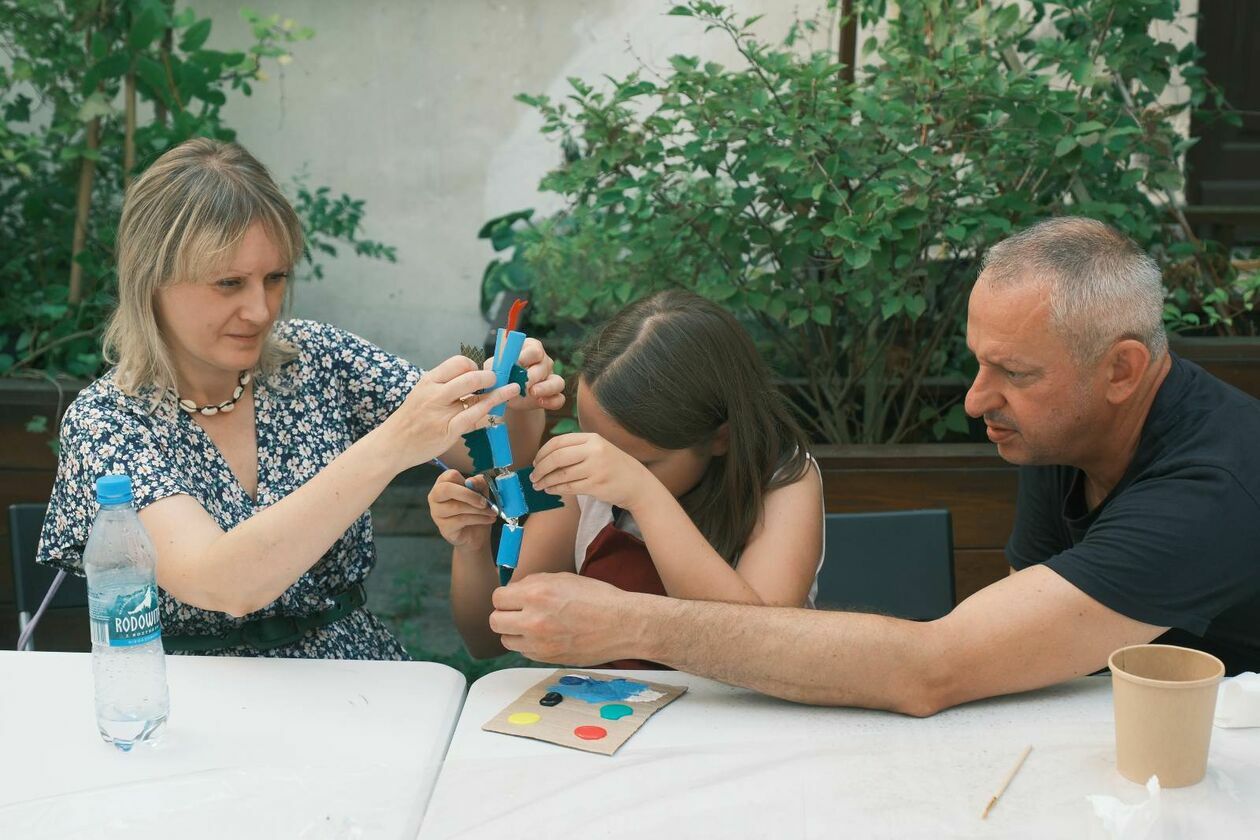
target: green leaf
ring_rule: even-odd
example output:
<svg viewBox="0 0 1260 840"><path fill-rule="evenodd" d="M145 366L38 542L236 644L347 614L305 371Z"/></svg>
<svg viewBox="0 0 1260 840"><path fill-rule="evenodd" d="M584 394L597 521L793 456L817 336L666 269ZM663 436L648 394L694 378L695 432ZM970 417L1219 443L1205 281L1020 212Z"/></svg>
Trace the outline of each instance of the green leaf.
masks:
<svg viewBox="0 0 1260 840"><path fill-rule="evenodd" d="M158 11L154 6L147 6L135 17L128 35L128 45L130 49L137 52L145 49L162 33L164 20Z"/></svg>
<svg viewBox="0 0 1260 840"><path fill-rule="evenodd" d="M905 305L906 312L913 320L917 320L925 312L927 305L927 301L920 295L913 295L906 300Z"/></svg>
<svg viewBox="0 0 1260 840"><path fill-rule="evenodd" d="M673 16L694 16L693 12L690 8L683 6L675 6L666 14Z"/></svg>
<svg viewBox="0 0 1260 840"><path fill-rule="evenodd" d="M788 326L793 328L799 326L810 318L810 310L803 308L798 308L791 311L788 321Z"/></svg>
<svg viewBox="0 0 1260 840"><path fill-rule="evenodd" d="M1069 153L1078 146L1077 138L1071 136L1067 136L1060 139L1056 145L1054 151L1055 158L1062 157Z"/></svg>
<svg viewBox="0 0 1260 840"><path fill-rule="evenodd" d="M825 326L830 326L832 322L832 308L828 305L820 304L814 306L811 311L811 316L815 323Z"/></svg>
<svg viewBox="0 0 1260 840"><path fill-rule="evenodd" d="M950 431L962 434L967 433L969 428L968 419L964 406L961 404L954 404L948 411L945 417L945 422L946 428Z"/></svg>
<svg viewBox="0 0 1260 840"><path fill-rule="evenodd" d="M765 164L766 168L777 169L785 171L792 165L796 158L794 152L790 150L776 150L767 157Z"/></svg>
<svg viewBox="0 0 1260 840"><path fill-rule="evenodd" d="M1178 190L1182 188L1183 180L1181 173L1174 170L1164 170L1154 173L1151 177L1156 184L1168 190Z"/></svg>
<svg viewBox="0 0 1260 840"><path fill-rule="evenodd" d="M861 269L870 263L872 256L871 251L864 248L851 248L845 251L844 258L844 262L850 267L854 269Z"/></svg>
<svg viewBox="0 0 1260 840"><path fill-rule="evenodd" d="M1103 130L1107 127L1101 122L1091 120L1080 124L1075 129L1074 133L1078 136L1084 135Z"/></svg>
<svg viewBox="0 0 1260 840"><path fill-rule="evenodd" d="M198 50L205 44L211 32L212 26L212 19L206 18L196 22L187 29L181 38L179 47L181 51L188 53Z"/></svg>
<svg viewBox="0 0 1260 840"><path fill-rule="evenodd" d="M1089 85L1094 79L1094 71L1095 73L1094 60L1091 58L1083 58L1072 68L1071 73L1073 79L1079 84L1083 86Z"/></svg>
<svg viewBox="0 0 1260 840"><path fill-rule="evenodd" d="M477 239L494 239L498 230L509 229L518 221L527 221L532 218L535 211L531 208L506 214L487 221L477 233ZM503 250L496 242L494 247L496 251Z"/></svg>
<svg viewBox="0 0 1260 840"><path fill-rule="evenodd" d="M118 52L107 56L94 64L84 75L81 90L86 96L94 93L100 82L123 77L130 65L130 55L125 52Z"/></svg>
<svg viewBox="0 0 1260 840"><path fill-rule="evenodd" d="M995 27L1000 31L1004 32L1010 29L1020 19L1020 10L1018 6L1014 5L1002 7L993 18Z"/></svg>
<svg viewBox="0 0 1260 840"><path fill-rule="evenodd" d="M92 33L90 44L90 52L92 57L95 61L99 61L103 59L107 56L109 48L109 43L104 33L98 30Z"/></svg>
<svg viewBox="0 0 1260 840"><path fill-rule="evenodd" d="M150 94L166 105L171 105L170 98L169 84L164 67L156 60L148 56L140 56L136 63L136 75L147 85Z"/></svg>

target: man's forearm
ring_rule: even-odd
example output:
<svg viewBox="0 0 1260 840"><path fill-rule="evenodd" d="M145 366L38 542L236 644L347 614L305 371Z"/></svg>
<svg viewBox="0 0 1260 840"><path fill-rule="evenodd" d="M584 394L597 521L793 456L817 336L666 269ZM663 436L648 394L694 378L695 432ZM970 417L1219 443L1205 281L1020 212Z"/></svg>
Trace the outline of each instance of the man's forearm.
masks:
<svg viewBox="0 0 1260 840"><path fill-rule="evenodd" d="M933 645L932 625L875 615L692 601L637 595L630 614L627 655L643 656L678 669L798 702L884 709L915 715L933 714L941 708L939 688L947 677Z"/></svg>

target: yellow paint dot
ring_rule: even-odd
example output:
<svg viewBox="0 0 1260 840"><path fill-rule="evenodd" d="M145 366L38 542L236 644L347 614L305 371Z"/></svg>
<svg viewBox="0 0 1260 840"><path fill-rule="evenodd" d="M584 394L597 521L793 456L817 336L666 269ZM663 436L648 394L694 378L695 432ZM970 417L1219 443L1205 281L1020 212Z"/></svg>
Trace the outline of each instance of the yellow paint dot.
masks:
<svg viewBox="0 0 1260 840"><path fill-rule="evenodd" d="M540 720L540 715L532 712L519 712L513 714L508 717L508 722L515 725L530 725L536 723Z"/></svg>

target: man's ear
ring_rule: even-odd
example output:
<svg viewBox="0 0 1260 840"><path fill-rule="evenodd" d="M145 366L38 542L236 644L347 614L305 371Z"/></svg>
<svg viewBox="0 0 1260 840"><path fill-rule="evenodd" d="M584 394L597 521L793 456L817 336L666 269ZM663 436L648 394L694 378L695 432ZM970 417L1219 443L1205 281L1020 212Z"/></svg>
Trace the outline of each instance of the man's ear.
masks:
<svg viewBox="0 0 1260 840"><path fill-rule="evenodd" d="M711 454L715 456L721 456L726 454L729 450L729 424L723 423L717 429L712 440L711 449Z"/></svg>
<svg viewBox="0 0 1260 840"><path fill-rule="evenodd" d="M1107 401L1114 405L1122 404L1132 396L1145 376L1151 364L1151 353L1144 343L1135 339L1122 339L1113 346L1104 357L1103 366L1106 376L1105 385Z"/></svg>

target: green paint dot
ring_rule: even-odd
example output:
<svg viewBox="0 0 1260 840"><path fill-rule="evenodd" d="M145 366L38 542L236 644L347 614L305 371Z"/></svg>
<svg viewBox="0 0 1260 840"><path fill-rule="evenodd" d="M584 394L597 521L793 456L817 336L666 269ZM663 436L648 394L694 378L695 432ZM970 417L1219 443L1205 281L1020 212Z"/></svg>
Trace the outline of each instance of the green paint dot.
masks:
<svg viewBox="0 0 1260 840"><path fill-rule="evenodd" d="M600 712L601 717L608 720L618 720L622 718L633 714L633 709L627 705L621 704L608 704L601 707Z"/></svg>

